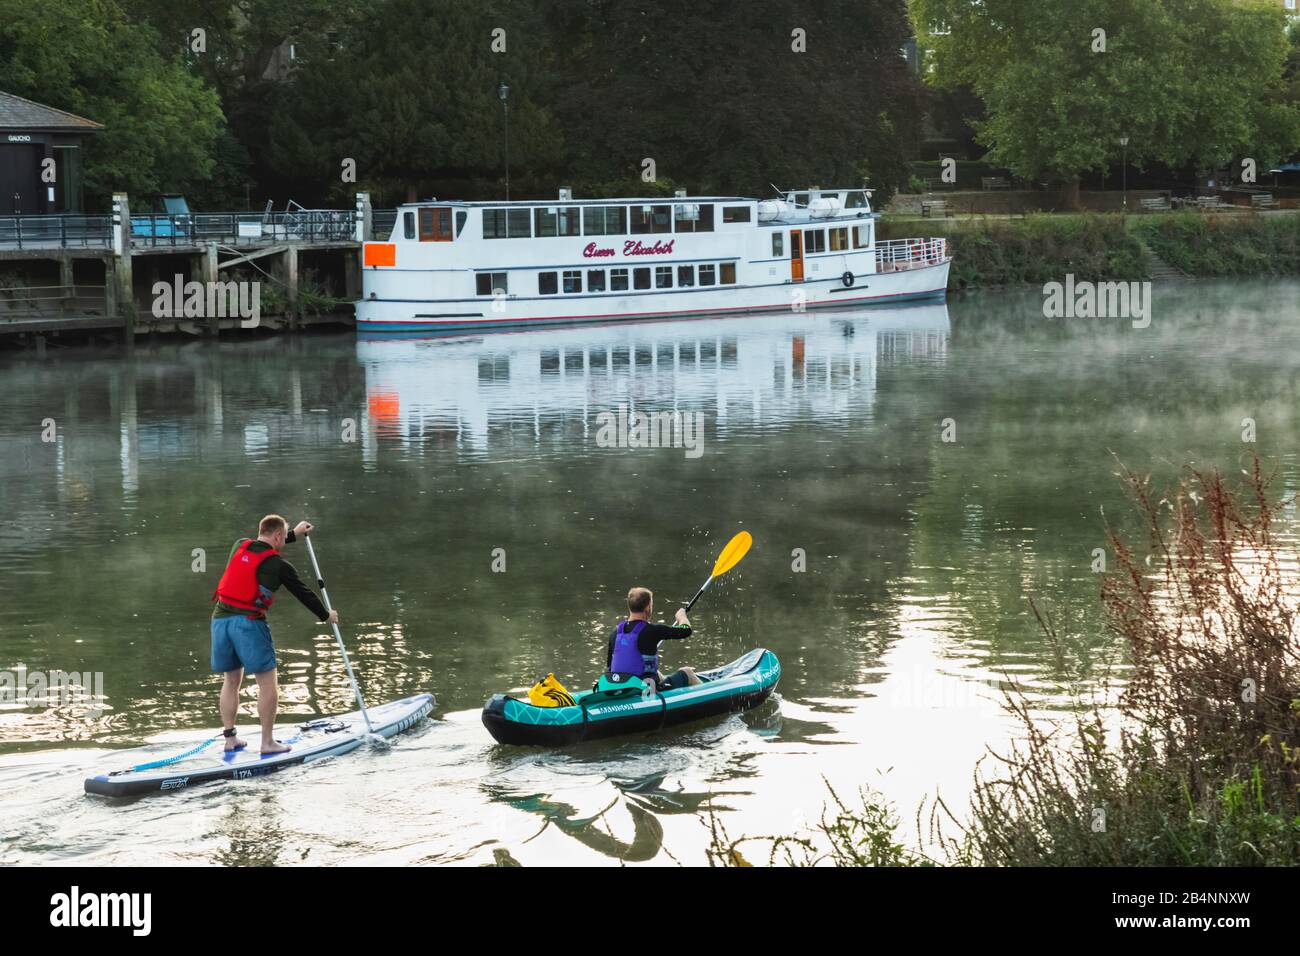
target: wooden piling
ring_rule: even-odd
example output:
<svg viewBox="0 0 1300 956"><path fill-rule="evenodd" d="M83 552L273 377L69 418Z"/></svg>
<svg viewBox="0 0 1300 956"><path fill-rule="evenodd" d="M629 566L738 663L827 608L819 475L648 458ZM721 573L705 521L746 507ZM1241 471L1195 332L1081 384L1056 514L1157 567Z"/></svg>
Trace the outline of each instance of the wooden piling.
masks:
<svg viewBox="0 0 1300 956"><path fill-rule="evenodd" d="M123 319L123 335L126 343L133 343L137 318L134 295L131 257L132 249L131 240L132 234L128 194L124 193L113 193L113 247L114 257L112 261L118 308Z"/></svg>
<svg viewBox="0 0 1300 956"><path fill-rule="evenodd" d="M207 241L203 252L198 258L198 272L205 291L205 302L211 302L211 297L207 295L207 291L218 279L218 258L217 245L215 241ZM220 335L220 318L218 314L219 310L215 309L207 317L206 329L209 334L215 337Z"/></svg>
<svg viewBox="0 0 1300 956"><path fill-rule="evenodd" d="M362 261L362 254L361 249L344 251L344 280L345 296L351 303L360 298Z"/></svg>
<svg viewBox="0 0 1300 956"><path fill-rule="evenodd" d="M69 254L65 253L59 257L61 296L61 306L65 314L72 309L76 295L73 260Z"/></svg>
<svg viewBox="0 0 1300 956"><path fill-rule="evenodd" d="M285 249L285 279L287 288L288 308L288 325L290 329L296 330L300 327L299 296L298 245L290 242Z"/></svg>
<svg viewBox="0 0 1300 956"><path fill-rule="evenodd" d="M103 269L104 309L105 317L110 319L117 317L117 299L113 261L110 257L101 260Z"/></svg>

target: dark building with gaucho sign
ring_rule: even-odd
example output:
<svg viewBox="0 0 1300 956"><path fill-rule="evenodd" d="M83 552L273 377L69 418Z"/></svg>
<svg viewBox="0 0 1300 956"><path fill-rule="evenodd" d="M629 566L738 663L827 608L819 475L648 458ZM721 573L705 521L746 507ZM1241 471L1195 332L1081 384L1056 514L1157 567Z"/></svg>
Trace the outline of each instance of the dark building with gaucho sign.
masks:
<svg viewBox="0 0 1300 956"><path fill-rule="evenodd" d="M82 192L82 148L87 138L103 129L103 125L79 116L0 91L0 215L48 214L83 211Z"/></svg>

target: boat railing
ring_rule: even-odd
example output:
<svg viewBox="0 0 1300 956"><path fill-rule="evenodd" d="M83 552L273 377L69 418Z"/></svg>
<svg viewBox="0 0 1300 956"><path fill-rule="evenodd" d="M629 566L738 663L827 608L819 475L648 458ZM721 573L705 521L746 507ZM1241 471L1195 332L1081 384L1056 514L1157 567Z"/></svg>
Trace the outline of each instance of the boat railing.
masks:
<svg viewBox="0 0 1300 956"><path fill-rule="evenodd" d="M878 241L876 245L877 263L877 271L884 272L906 270L940 264L948 259L947 242L945 238L918 238L898 239Z"/></svg>

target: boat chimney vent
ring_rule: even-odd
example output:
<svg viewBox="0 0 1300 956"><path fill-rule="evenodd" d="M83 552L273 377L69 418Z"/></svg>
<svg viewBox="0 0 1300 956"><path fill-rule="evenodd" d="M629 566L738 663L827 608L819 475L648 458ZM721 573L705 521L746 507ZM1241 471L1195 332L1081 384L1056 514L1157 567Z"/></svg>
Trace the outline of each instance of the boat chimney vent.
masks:
<svg viewBox="0 0 1300 956"><path fill-rule="evenodd" d="M572 201L572 189L568 187L561 187L559 190L559 195L558 197L560 201Z"/></svg>

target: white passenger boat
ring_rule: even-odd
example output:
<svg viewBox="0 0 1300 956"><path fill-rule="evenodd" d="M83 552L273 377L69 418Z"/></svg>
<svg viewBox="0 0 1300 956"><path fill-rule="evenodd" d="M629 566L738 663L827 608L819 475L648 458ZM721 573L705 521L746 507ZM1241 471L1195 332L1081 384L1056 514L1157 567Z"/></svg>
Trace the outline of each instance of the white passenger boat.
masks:
<svg viewBox="0 0 1300 956"><path fill-rule="evenodd" d="M401 205L389 241L364 243L362 298L356 305L357 328L369 332L447 331L776 311L836 309L945 296L951 259L942 237L879 241L868 189L812 189L788 192L773 200L715 196L575 201L565 189L556 201L484 202L424 202Z"/></svg>

